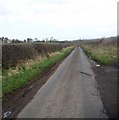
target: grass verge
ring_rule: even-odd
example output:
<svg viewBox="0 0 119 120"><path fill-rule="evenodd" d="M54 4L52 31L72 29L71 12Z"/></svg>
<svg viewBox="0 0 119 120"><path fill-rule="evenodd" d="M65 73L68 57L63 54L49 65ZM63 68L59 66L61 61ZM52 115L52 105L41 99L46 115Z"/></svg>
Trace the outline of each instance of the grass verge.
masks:
<svg viewBox="0 0 119 120"><path fill-rule="evenodd" d="M11 93L16 90L22 87L28 83L28 81L32 80L37 76L43 73L44 72L56 63L62 60L71 53L71 51L75 48L73 47L67 47L60 51L55 54L52 55L37 63L32 66L33 67L29 69L25 69L25 68L19 71L19 73L14 76L12 76L2 81L2 97L3 97L8 94Z"/></svg>
<svg viewBox="0 0 119 120"><path fill-rule="evenodd" d="M119 62L119 58L117 54L117 48L113 47L103 46L97 46L93 47L90 45L83 45L80 47L82 47L84 51L87 55L89 57L91 57L91 59L95 60L95 61L105 65L110 65L117 64Z"/></svg>

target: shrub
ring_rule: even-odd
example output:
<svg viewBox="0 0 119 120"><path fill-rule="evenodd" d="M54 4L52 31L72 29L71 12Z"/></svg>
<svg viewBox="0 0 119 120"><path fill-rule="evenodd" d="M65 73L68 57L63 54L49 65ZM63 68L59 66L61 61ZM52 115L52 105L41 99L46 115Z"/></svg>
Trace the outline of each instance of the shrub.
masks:
<svg viewBox="0 0 119 120"><path fill-rule="evenodd" d="M16 67L16 65L29 59L33 59L37 56L39 55L44 56L45 56L49 53L61 50L61 49L66 47L70 45L62 44L49 44L43 43L45 44L37 43L32 44L30 43L25 44L21 43L23 44L3 44L2 47L2 66L3 70L5 69L9 69L11 67Z"/></svg>

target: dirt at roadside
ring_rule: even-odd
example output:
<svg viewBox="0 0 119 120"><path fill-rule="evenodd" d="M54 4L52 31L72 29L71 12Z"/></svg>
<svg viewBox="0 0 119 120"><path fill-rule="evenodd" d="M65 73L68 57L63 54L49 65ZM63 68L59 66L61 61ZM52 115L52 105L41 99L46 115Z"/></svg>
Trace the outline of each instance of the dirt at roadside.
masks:
<svg viewBox="0 0 119 120"><path fill-rule="evenodd" d="M59 63L54 64L54 66L53 66L46 71L44 73L28 83L27 85L11 94L10 93L7 97L7 99L2 100L2 112L3 118L5 115L5 118L15 118L16 115L29 103L40 88L46 83L48 79L55 71L60 64L62 62L57 62Z"/></svg>
<svg viewBox="0 0 119 120"><path fill-rule="evenodd" d="M119 102L119 101L116 100L118 100L117 97L119 94L117 91L117 87L119 86L119 83L117 83L117 71L119 70L119 66L107 66L101 65L97 67L96 68L97 63L91 60L89 60L92 66L93 72L94 70L96 80L98 85L98 87L101 97L102 102L104 106L105 111L106 109L107 114L109 117L110 118L118 118L117 109L117 102Z"/></svg>

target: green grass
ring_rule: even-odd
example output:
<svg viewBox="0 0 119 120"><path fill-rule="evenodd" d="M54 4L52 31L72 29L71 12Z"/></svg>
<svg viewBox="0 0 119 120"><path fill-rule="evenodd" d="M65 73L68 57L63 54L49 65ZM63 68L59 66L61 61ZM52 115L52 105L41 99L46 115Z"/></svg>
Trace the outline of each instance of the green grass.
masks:
<svg viewBox="0 0 119 120"><path fill-rule="evenodd" d="M90 57L94 60L102 64L107 65L117 64L118 61L119 63L119 58L117 56L117 49L115 47L101 46L96 46L92 47L91 45L83 45L82 48L83 48L85 53L86 53L88 57Z"/></svg>
<svg viewBox="0 0 119 120"><path fill-rule="evenodd" d="M38 64L33 65L32 69L22 69L16 76L12 76L2 81L2 95L3 97L8 94L13 92L13 91L18 89L22 87L28 83L28 81L33 80L34 78L47 70L56 63L62 60L71 53L71 51L75 48L73 47L70 47L66 48L60 51L59 54L48 57L50 58L45 58L42 62L36 63Z"/></svg>

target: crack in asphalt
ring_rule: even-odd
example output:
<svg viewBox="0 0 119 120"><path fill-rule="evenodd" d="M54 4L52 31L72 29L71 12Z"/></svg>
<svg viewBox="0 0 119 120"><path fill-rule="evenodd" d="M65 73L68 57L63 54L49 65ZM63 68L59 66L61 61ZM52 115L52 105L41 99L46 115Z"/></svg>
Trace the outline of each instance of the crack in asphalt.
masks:
<svg viewBox="0 0 119 120"><path fill-rule="evenodd" d="M90 76L93 76L89 74L81 71L80 73Z"/></svg>

